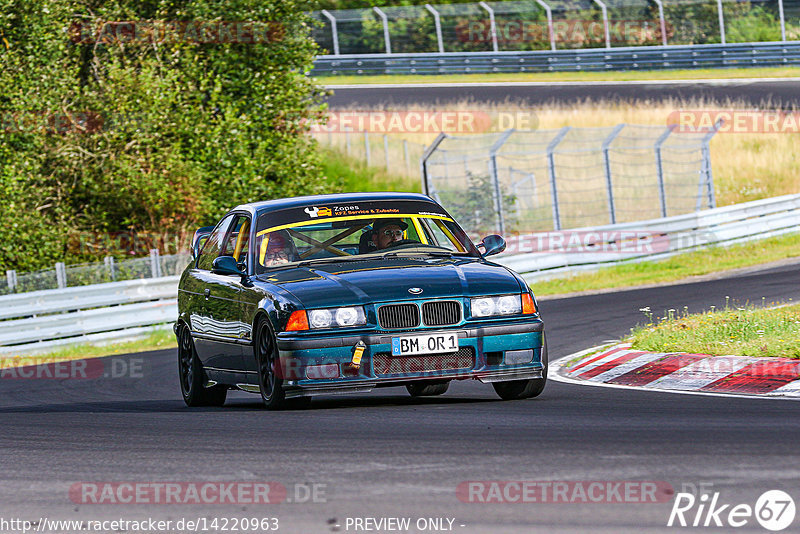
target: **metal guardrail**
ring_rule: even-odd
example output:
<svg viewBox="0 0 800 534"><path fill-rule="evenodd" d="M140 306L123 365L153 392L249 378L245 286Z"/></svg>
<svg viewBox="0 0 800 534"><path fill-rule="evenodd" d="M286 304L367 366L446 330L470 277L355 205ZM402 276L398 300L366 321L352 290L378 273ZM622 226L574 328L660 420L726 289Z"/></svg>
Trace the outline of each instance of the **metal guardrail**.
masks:
<svg viewBox="0 0 800 534"><path fill-rule="evenodd" d="M21 354L54 349L60 346L85 342L104 342L138 336L158 326L174 322L177 316L177 294L178 276L107 283L56 290L45 290L0 297L0 322L0 354Z"/></svg>
<svg viewBox="0 0 800 534"><path fill-rule="evenodd" d="M622 47L607 49L592 49L494 52L375 54L344 56L323 55L316 58L312 75L441 74L577 71L646 70L694 68L785 66L800 64L800 41L761 43Z"/></svg>
<svg viewBox="0 0 800 534"><path fill-rule="evenodd" d="M499 256L496 261L522 274L529 283L564 274L595 269L616 264L658 260L674 255L714 245L727 245L800 231L800 194L760 200L660 219L588 228L571 229L560 234L566 246L560 251L534 252ZM529 234L509 238L509 250L518 250L526 248L519 243L539 243L541 234ZM546 235L548 242L553 243L552 235ZM574 246L568 245L572 237Z"/></svg>

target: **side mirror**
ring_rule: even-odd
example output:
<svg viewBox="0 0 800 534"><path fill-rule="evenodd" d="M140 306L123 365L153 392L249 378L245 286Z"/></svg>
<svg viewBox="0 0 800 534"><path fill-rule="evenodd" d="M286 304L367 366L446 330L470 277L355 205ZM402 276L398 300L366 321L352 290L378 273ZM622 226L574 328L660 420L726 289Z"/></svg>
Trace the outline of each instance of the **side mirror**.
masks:
<svg viewBox="0 0 800 534"><path fill-rule="evenodd" d="M192 247L191 251L192 253L193 259L197 259L202 248L204 244L210 236L214 228L213 226L208 226L197 229L194 234L192 242Z"/></svg>
<svg viewBox="0 0 800 534"><path fill-rule="evenodd" d="M485 251L483 255L485 256L489 256L503 252L506 248L506 242L501 236L497 235L489 235L482 240L480 245L482 245Z"/></svg>
<svg viewBox="0 0 800 534"><path fill-rule="evenodd" d="M215 274L224 275L236 275L242 277L245 275L239 268L235 259L231 256L220 256L213 260L211 272Z"/></svg>

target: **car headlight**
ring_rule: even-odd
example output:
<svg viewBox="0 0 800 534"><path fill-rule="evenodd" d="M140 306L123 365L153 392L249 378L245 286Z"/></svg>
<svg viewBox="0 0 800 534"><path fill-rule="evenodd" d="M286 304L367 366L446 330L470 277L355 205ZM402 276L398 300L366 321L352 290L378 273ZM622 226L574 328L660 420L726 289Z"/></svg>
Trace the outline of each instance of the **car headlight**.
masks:
<svg viewBox="0 0 800 534"><path fill-rule="evenodd" d="M492 297L471 298L471 312L473 317L486 317L512 315L522 314L522 306L521 297L518 293L513 295L507 295Z"/></svg>
<svg viewBox="0 0 800 534"><path fill-rule="evenodd" d="M309 325L311 329L318 329L357 326L366 324L366 317L363 307L359 306L355 307L345 307L324 309L308 310Z"/></svg>

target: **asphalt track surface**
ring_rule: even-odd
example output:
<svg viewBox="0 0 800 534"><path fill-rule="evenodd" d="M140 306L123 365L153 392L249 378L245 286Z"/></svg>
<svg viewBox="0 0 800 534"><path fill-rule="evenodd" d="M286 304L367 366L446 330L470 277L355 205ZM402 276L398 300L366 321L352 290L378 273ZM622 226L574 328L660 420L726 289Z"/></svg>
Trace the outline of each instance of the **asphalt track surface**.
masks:
<svg viewBox="0 0 800 534"><path fill-rule="evenodd" d="M481 480L584 481L666 481L677 491L704 483L720 493L720 502L753 504L764 490L783 489L800 502L800 427L797 423L800 403L791 401L699 396L579 386L551 381L540 398L513 402L498 401L490 387L476 382L456 382L444 397L419 400L409 398L404 389L392 388L356 396L316 398L307 412L266 412L255 395L233 394L224 408L188 409L180 399L174 350L108 359L105 366L141 363L141 376L123 378L0 380L0 444L2 448L1 518L98 520L115 518L278 517L281 532L313 533L346 532L346 517L412 517L454 517L454 531L466 533L595 532L666 532L671 504L538 503L490 504L460 502L455 493L459 482ZM541 302L553 359L622 335L644 317L638 310L647 305L655 312L688 306L691 312L725 304L726 295L741 302L800 300L800 263L735 277L703 282ZM108 505L74 504L68 494L71 484L91 481L140 482L210 481L279 481L293 493L296 484L324 484L324 496L315 503L285 503L277 505ZM752 518L742 532L765 532Z"/></svg>
<svg viewBox="0 0 800 534"><path fill-rule="evenodd" d="M615 102L661 101L670 98L678 100L699 100L723 103L730 101L758 108L781 109L794 109L800 107L800 79L731 79L724 80L593 82L488 83L375 85L371 86L333 86L333 95L328 97L329 107L336 109L353 107L355 102L361 108L379 108L383 106L433 106L464 101L471 101L477 103L504 103L536 106L555 102L567 104L587 101L609 100Z"/></svg>

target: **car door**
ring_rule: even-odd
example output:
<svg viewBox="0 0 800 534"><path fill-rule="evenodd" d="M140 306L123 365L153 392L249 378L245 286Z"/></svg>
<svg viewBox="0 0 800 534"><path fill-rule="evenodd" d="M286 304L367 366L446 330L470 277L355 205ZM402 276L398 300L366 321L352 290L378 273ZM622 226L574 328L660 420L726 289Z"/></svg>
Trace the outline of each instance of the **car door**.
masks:
<svg viewBox="0 0 800 534"><path fill-rule="evenodd" d="M241 214L230 214L224 218L211 235L198 258L196 268L192 273L197 282L196 287L202 302L199 314L193 321L192 327L198 356L209 374L213 374L217 371L232 371L241 369L241 349L239 343L238 311L241 282L240 277L212 273L213 261L223 255L229 255L230 243L231 239L236 239L242 216Z"/></svg>

